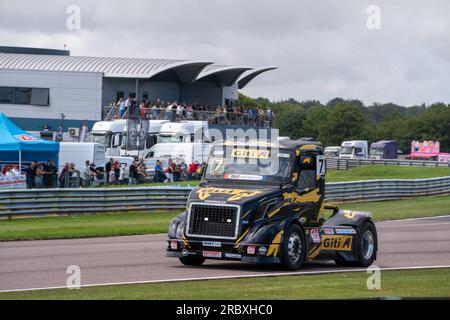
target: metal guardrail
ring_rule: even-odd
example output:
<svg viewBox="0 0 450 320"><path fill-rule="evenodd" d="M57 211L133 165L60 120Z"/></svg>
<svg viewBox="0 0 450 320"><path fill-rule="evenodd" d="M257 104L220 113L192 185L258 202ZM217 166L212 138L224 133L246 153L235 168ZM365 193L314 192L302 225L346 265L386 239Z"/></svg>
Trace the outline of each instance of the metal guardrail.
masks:
<svg viewBox="0 0 450 320"><path fill-rule="evenodd" d="M327 169L346 170L354 168L365 165L378 165L393 166L416 167L445 167L450 168L450 162L427 161L421 160L407 160L385 159L378 160L372 159L353 159L331 158L327 158L326 163Z"/></svg>
<svg viewBox="0 0 450 320"><path fill-rule="evenodd" d="M187 198L192 189L191 187L129 187L131 188L75 189L11 190L0 191L0 217L4 218L20 216L38 216L91 213L135 211L149 211L185 208ZM450 175L449 177L412 180L377 180L331 183L326 183L326 200L335 202L356 201L367 201L388 200L408 198L419 196L450 194Z"/></svg>

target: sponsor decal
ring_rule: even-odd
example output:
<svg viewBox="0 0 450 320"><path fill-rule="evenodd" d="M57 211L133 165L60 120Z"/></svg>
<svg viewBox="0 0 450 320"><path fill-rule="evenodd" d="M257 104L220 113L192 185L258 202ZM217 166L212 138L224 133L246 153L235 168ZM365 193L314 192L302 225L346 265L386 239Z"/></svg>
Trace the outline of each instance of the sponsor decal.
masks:
<svg viewBox="0 0 450 320"><path fill-rule="evenodd" d="M255 181L259 181L264 180L264 177L259 175L251 175L233 174L225 174L224 177L224 179L233 180L238 180Z"/></svg>
<svg viewBox="0 0 450 320"><path fill-rule="evenodd" d="M351 236L345 236L341 235L337 236L324 235L322 238L321 247L324 250L348 251L352 251L352 241L353 237Z"/></svg>
<svg viewBox="0 0 450 320"><path fill-rule="evenodd" d="M252 255L254 255L256 251L256 247L254 246L248 246L247 249L247 254Z"/></svg>
<svg viewBox="0 0 450 320"><path fill-rule="evenodd" d="M348 218L346 219L354 220L356 216L356 212L348 210L344 210L344 217Z"/></svg>
<svg viewBox="0 0 450 320"><path fill-rule="evenodd" d="M290 158L290 154L286 153L279 153L278 156L280 158Z"/></svg>
<svg viewBox="0 0 450 320"><path fill-rule="evenodd" d="M319 229L318 228L314 228L313 230L312 228L310 232L311 236L311 237L314 243L320 243L321 238L320 237Z"/></svg>
<svg viewBox="0 0 450 320"><path fill-rule="evenodd" d="M173 250L177 250L178 248L178 242L176 241L171 241L170 244L170 248Z"/></svg>
<svg viewBox="0 0 450 320"><path fill-rule="evenodd" d="M208 258L220 258L222 257L222 253L221 252L207 251L203 251L202 253L203 257Z"/></svg>
<svg viewBox="0 0 450 320"><path fill-rule="evenodd" d="M267 248L263 246L258 249L258 253L261 255L265 255L267 252Z"/></svg>
<svg viewBox="0 0 450 320"><path fill-rule="evenodd" d="M323 233L326 235L333 235L335 234L333 229L331 228L323 228Z"/></svg>
<svg viewBox="0 0 450 320"><path fill-rule="evenodd" d="M231 157L238 158L243 158L262 159L268 159L270 155L270 151L268 150L248 149L234 149L232 152Z"/></svg>
<svg viewBox="0 0 450 320"><path fill-rule="evenodd" d="M336 234L337 234L345 235L356 234L356 230L352 228L347 228L343 229L335 229Z"/></svg>
<svg viewBox="0 0 450 320"><path fill-rule="evenodd" d="M203 241L202 244L203 246L208 247L215 247L220 248L222 246L221 242L205 241Z"/></svg>
<svg viewBox="0 0 450 320"><path fill-rule="evenodd" d="M234 259L240 259L243 257L239 254L226 253L224 254L225 258Z"/></svg>
<svg viewBox="0 0 450 320"><path fill-rule="evenodd" d="M15 135L14 137L19 140L22 141L37 141L38 139L38 138L31 135L23 134L21 135Z"/></svg>
<svg viewBox="0 0 450 320"><path fill-rule="evenodd" d="M224 194L232 196L227 200L230 201L236 201L240 200L244 198L252 197L258 195L262 193L262 191L258 190L253 190L233 189L229 189L209 187L210 188L202 188L198 190L196 190L200 200L205 200L214 194Z"/></svg>

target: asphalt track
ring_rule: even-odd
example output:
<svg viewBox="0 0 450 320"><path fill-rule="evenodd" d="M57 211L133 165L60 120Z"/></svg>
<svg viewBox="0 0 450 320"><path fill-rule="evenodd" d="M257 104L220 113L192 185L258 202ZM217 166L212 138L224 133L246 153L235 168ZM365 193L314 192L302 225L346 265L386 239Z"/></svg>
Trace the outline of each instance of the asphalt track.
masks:
<svg viewBox="0 0 450 320"><path fill-rule="evenodd" d="M285 274L274 266L245 265L238 262L207 261L203 267L188 267L181 265L177 259L165 257L166 235L141 236L64 240L0 242L0 291L57 287L65 287L68 274L66 273L68 266L75 265L81 267L81 285L117 283L143 282L208 278L260 276ZM432 266L450 266L450 215L441 217L382 222L377 223L379 238L379 252L376 264L383 268L402 268ZM332 262L307 265L298 273L317 273L343 271Z"/></svg>

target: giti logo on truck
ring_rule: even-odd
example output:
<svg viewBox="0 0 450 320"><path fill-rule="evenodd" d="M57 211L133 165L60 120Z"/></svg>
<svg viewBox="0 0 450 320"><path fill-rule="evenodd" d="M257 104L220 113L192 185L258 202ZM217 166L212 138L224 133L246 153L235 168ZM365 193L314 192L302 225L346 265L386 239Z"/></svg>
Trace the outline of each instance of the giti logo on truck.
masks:
<svg viewBox="0 0 450 320"><path fill-rule="evenodd" d="M329 235L325 235L320 239L322 239L321 244L321 249L326 250L332 250L351 251L352 249L352 241L353 237L351 236L339 236Z"/></svg>

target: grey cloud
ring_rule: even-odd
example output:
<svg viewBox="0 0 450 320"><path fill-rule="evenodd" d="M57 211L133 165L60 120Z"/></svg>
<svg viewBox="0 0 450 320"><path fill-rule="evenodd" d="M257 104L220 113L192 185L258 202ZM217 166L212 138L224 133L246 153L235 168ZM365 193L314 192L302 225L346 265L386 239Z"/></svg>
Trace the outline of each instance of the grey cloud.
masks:
<svg viewBox="0 0 450 320"><path fill-rule="evenodd" d="M450 5L447 1L435 1L426 4L422 1L391 0L313 1L288 0L282 1L254 0L237 0L143 1L129 0L125 2L119 0L11 1L0 0L0 42L5 45L41 46L61 48L66 42L74 55L86 55L197 59L222 63L257 66L264 65L278 65L281 69L259 76L245 88L244 93L276 99L286 98L327 100L337 96L363 99L366 103L391 101L402 104L412 104L437 101L449 101L450 93L446 88L447 76L450 71L450 20L447 15ZM69 32L65 27L67 5L78 4L82 11L82 31ZM367 7L373 4L381 6L382 30L372 32L366 28Z"/></svg>

